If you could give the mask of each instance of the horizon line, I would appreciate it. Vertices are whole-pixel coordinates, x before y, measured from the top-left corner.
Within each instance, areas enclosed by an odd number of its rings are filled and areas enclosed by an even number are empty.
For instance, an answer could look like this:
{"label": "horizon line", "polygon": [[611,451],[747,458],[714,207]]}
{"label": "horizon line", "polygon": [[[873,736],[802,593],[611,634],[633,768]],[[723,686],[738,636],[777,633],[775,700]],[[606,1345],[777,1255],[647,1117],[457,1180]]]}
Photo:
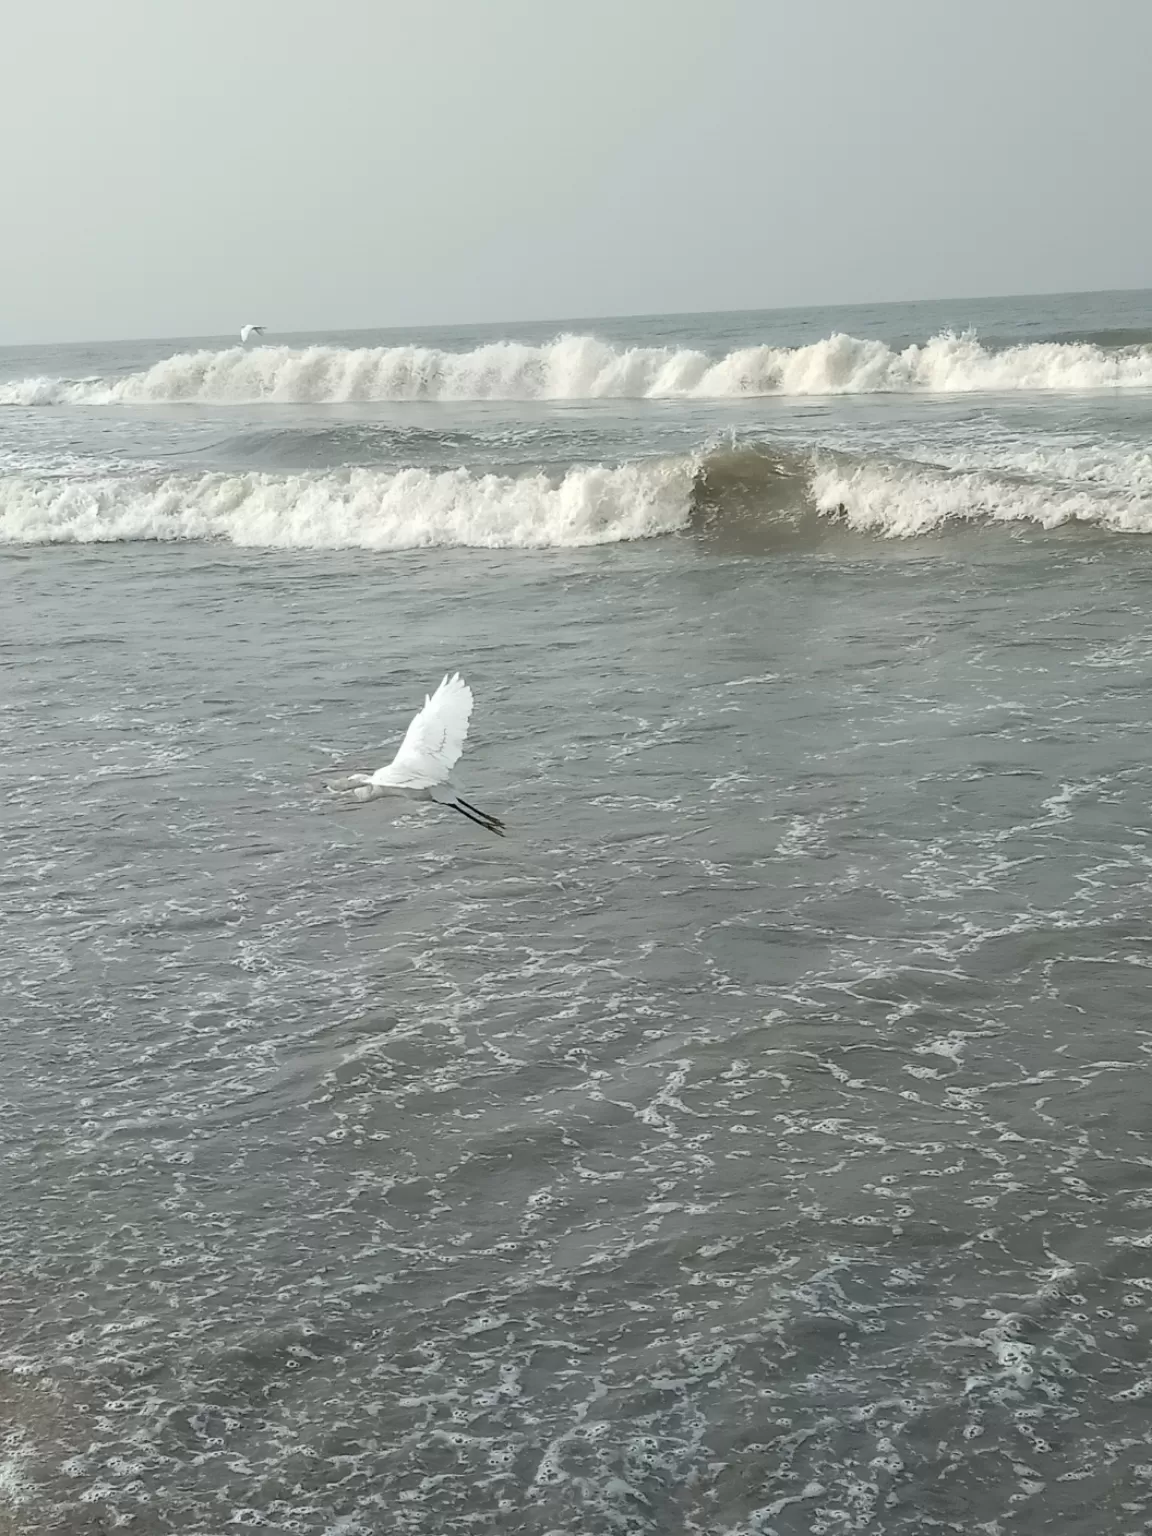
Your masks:
{"label": "horizon line", "polygon": [[[1152,285],[1140,287],[1120,287],[1046,290],[1023,293],[991,293],[951,295],[893,300],[865,300],[692,310],[613,311],[596,314],[510,318],[491,320],[416,321],[389,325],[334,326],[318,328],[272,330],[272,334],[287,337],[307,337],[385,332],[485,329],[501,327],[588,324],[599,321],[683,319],[736,315],[782,315],[815,310],[880,309],[936,304],[1049,299],[1152,293]],[[31,347],[179,341],[215,341],[239,331],[238,326],[229,331],[195,333],[190,332],[127,336],[80,336],[65,339],[0,342],[0,351]]]}

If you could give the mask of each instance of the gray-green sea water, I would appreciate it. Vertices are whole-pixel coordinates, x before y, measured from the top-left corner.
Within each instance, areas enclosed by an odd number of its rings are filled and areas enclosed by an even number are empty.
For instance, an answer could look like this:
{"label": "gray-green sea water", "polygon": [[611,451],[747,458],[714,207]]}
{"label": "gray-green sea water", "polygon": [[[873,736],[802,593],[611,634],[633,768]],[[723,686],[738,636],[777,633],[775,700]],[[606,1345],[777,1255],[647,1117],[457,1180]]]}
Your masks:
{"label": "gray-green sea water", "polygon": [[[1152,295],[1116,294],[832,311],[623,320],[443,333],[112,345],[0,352],[0,1429],[0,1531],[560,1536],[835,1536],[849,1532],[1127,1533],[1152,1529],[1151,1019]],[[509,825],[503,842],[437,808],[336,810],[310,772],[334,759],[385,762],[428,688],[459,667],[478,697],[460,784]]]}

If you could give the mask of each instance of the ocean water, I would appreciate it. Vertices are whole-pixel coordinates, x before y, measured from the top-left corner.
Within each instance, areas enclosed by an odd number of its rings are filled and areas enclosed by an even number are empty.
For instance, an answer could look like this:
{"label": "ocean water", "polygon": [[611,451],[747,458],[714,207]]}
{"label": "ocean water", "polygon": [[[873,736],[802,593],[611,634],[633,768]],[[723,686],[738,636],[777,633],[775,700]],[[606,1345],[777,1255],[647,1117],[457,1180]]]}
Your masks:
{"label": "ocean water", "polygon": [[[1152,1119],[1152,837],[1152,293],[395,333],[21,348],[0,352],[0,1018],[0,1531],[562,1536],[845,1536],[848,1532],[1125,1533],[1152,1530]],[[460,783],[510,827],[504,842],[437,808],[336,810],[311,772],[334,761],[383,762],[430,685],[458,666],[478,696]]]}

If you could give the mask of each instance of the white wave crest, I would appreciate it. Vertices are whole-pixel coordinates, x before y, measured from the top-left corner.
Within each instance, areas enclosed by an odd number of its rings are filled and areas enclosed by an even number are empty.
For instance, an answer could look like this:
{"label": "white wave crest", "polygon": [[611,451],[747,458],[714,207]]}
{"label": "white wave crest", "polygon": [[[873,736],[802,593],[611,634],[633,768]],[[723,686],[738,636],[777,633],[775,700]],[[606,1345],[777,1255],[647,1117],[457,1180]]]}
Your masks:
{"label": "white wave crest", "polygon": [[237,348],[179,354],[123,378],[71,380],[33,377],[0,385],[0,404],[25,405],[173,402],[250,403],[321,403],[432,400],[549,400],[609,398],[728,398],[771,395],[793,396],[874,393],[1057,391],[1152,387],[1152,346],[1110,350],[1087,343],[1034,343],[996,351],[983,347],[975,336],[946,333],[896,352],[883,342],[836,334],[801,348],[759,346],[737,350],[718,360],[696,350],[640,347],[622,349],[590,336],[566,335],[539,347],[503,340],[461,354],[417,346],[351,349],[325,346]]}
{"label": "white wave crest", "polygon": [[814,471],[809,491],[819,512],[840,518],[853,529],[889,537],[912,537],[937,530],[948,524],[978,521],[1031,522],[1049,530],[1070,522],[1089,523],[1114,532],[1152,533],[1152,497],[1135,489],[1123,494],[1022,482],[981,471],[950,473],[918,467],[869,463],[856,466],[828,465]]}
{"label": "white wave crest", "polygon": [[1082,485],[1152,496],[1152,452],[1135,444],[1114,439],[1068,442],[1034,433],[1027,443],[968,444],[958,451],[941,450],[933,453],[933,463],[952,470],[988,471],[993,474],[1010,474],[1061,482],[1074,488]]}
{"label": "white wave crest", "polygon": [[226,540],[237,545],[278,548],[391,550],[426,546],[523,547],[570,547],[618,542],[673,532],[687,525],[697,464],[685,458],[570,469],[557,483],[540,474],[517,477],[493,474],[473,475],[462,469],[435,473],[415,468],[390,473],[361,469],[326,475],[206,474],[202,476],[142,476],[87,479],[14,476],[0,479],[0,543],[82,543],[154,540]]}

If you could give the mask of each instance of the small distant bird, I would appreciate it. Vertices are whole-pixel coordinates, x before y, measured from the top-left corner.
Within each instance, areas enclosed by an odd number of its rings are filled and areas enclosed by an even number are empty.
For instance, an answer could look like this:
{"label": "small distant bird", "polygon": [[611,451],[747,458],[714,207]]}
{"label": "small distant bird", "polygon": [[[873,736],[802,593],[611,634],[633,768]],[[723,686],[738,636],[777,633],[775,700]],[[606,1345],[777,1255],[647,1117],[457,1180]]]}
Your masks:
{"label": "small distant bird", "polygon": [[433,695],[426,697],[424,707],[415,715],[392,762],[371,774],[355,773],[327,783],[330,792],[358,801],[400,796],[447,806],[494,834],[504,836],[504,823],[500,818],[482,811],[460,797],[450,777],[464,745],[474,701],[471,690],[457,672],[450,677],[446,675]]}
{"label": "small distant bird", "polygon": [[246,324],[241,327],[240,333],[240,337],[242,344],[246,344],[252,335],[262,335],[265,329],[264,325],[250,324]]}

